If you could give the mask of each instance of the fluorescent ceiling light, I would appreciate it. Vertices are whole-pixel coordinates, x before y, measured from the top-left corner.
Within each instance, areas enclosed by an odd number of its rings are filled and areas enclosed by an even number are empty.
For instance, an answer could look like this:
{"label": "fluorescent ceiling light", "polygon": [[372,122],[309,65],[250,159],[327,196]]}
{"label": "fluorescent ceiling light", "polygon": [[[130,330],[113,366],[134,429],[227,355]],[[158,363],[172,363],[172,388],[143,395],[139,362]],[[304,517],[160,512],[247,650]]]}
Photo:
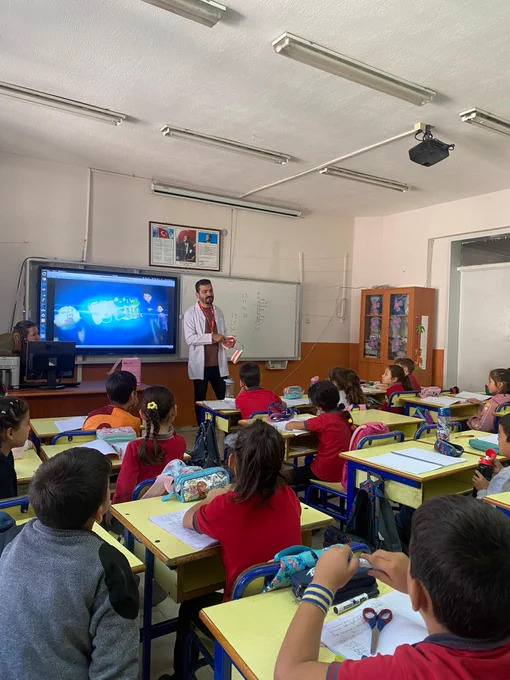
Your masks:
{"label": "fluorescent ceiling light", "polygon": [[285,164],[291,160],[291,156],[273,151],[239,143],[235,141],[208,135],[186,129],[166,125],[161,130],[164,136],[173,137],[187,141],[198,143],[250,156],[280,164]]}
{"label": "fluorescent ceiling light", "polygon": [[58,96],[3,82],[0,82],[0,95],[72,114],[77,115],[98,121],[112,124],[117,126],[126,118],[125,114],[120,113],[97,107],[85,103],[63,98]]}
{"label": "fluorescent ceiling light", "polygon": [[493,114],[477,108],[477,106],[458,114],[462,121],[471,124],[508,136],[510,136],[510,121],[498,117]]}
{"label": "fluorescent ceiling light", "polygon": [[170,186],[166,184],[154,180],[151,185],[151,189],[154,194],[163,195],[171,197],[188,199],[204,203],[214,204],[268,214],[279,216],[296,218],[301,216],[301,212],[297,210],[275,206],[275,205],[254,203],[233,197],[215,194]]}
{"label": "fluorescent ceiling light", "polygon": [[387,179],[334,166],[327,166],[319,171],[321,175],[326,175],[371,185],[400,192],[408,192],[412,187],[403,183]]}
{"label": "fluorescent ceiling light", "polygon": [[213,27],[223,16],[227,9],[227,7],[213,0],[142,0],[145,2],[183,17],[192,20],[209,27]]}
{"label": "fluorescent ceiling light", "polygon": [[272,42],[275,52],[300,62],[381,92],[399,98],[416,105],[420,106],[432,101],[437,92],[399,78],[385,72],[289,33],[286,32]]}

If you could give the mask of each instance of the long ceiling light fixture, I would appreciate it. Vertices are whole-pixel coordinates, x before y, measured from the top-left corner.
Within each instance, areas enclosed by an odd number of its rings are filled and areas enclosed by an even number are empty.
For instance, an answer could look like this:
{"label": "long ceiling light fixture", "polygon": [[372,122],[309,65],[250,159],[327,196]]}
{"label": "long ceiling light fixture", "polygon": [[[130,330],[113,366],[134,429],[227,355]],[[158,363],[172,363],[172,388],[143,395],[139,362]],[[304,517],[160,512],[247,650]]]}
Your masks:
{"label": "long ceiling light fixture", "polygon": [[334,166],[328,166],[318,171],[322,175],[326,175],[379,187],[403,193],[411,190],[411,186],[396,181],[338,167]]}
{"label": "long ceiling light fixture", "polygon": [[351,81],[401,99],[418,106],[431,102],[436,95],[435,91],[399,78],[373,67],[338,53],[322,46],[286,32],[271,43],[276,53]]}
{"label": "long ceiling light fixture", "polygon": [[465,122],[476,126],[482,129],[490,130],[510,137],[510,121],[500,118],[493,114],[485,111],[476,107],[473,107],[463,112],[459,113],[462,122]]}
{"label": "long ceiling light fixture", "polygon": [[151,186],[152,193],[170,197],[187,199],[209,204],[213,204],[240,209],[279,216],[297,218],[301,216],[301,211],[294,209],[286,208],[268,204],[254,203],[233,197],[171,186],[164,183],[153,180]]}
{"label": "long ceiling light fixture", "polygon": [[227,7],[213,0],[142,0],[145,2],[183,17],[194,21],[209,27],[213,27],[217,22],[221,20],[224,14],[227,10]]}
{"label": "long ceiling light fixture", "polygon": [[126,119],[126,115],[77,101],[72,100],[8,83],[0,82],[0,95],[52,109],[88,118],[96,121],[108,123],[117,126]]}
{"label": "long ceiling light fixture", "polygon": [[292,157],[286,154],[244,144],[231,140],[208,135],[190,130],[167,125],[160,129],[164,136],[171,137],[218,148],[223,150],[242,154],[279,164],[285,164],[289,162]]}

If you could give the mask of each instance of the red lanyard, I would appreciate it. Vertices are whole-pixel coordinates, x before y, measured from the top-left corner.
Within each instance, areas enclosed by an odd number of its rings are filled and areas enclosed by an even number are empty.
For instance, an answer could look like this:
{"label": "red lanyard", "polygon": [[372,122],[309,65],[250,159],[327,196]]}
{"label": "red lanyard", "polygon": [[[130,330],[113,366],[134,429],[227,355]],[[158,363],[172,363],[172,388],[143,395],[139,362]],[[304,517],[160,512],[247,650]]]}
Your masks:
{"label": "red lanyard", "polygon": [[211,320],[209,320],[209,318],[205,310],[202,306],[203,305],[199,304],[201,310],[205,317],[206,321],[206,322],[210,321],[211,328],[211,332],[214,332],[215,322],[215,317],[214,308],[211,304],[210,311],[211,309]]}

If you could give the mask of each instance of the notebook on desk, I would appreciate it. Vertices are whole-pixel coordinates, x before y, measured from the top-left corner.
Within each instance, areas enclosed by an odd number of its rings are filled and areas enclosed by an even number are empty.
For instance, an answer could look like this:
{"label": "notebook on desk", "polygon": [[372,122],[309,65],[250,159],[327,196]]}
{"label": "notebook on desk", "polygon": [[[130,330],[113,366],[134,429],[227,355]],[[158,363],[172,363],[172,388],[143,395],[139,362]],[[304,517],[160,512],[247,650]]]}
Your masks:
{"label": "notebook on desk", "polygon": [[366,462],[374,462],[385,467],[388,467],[400,472],[407,472],[413,474],[421,474],[439,470],[439,469],[465,462],[466,458],[456,458],[418,448],[409,448],[400,451],[396,451],[366,459]]}

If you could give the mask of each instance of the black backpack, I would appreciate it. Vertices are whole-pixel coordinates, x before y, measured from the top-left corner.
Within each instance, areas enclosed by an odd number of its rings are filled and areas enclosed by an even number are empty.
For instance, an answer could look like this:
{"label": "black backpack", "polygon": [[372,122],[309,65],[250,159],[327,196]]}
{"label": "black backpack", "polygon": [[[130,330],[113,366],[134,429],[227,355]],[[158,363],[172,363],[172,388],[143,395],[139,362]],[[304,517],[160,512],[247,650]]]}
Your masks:
{"label": "black backpack", "polygon": [[221,463],[216,437],[216,428],[213,420],[207,419],[202,422],[199,427],[196,436],[194,447],[191,453],[191,459],[190,464],[198,466],[203,468],[220,467]]}

